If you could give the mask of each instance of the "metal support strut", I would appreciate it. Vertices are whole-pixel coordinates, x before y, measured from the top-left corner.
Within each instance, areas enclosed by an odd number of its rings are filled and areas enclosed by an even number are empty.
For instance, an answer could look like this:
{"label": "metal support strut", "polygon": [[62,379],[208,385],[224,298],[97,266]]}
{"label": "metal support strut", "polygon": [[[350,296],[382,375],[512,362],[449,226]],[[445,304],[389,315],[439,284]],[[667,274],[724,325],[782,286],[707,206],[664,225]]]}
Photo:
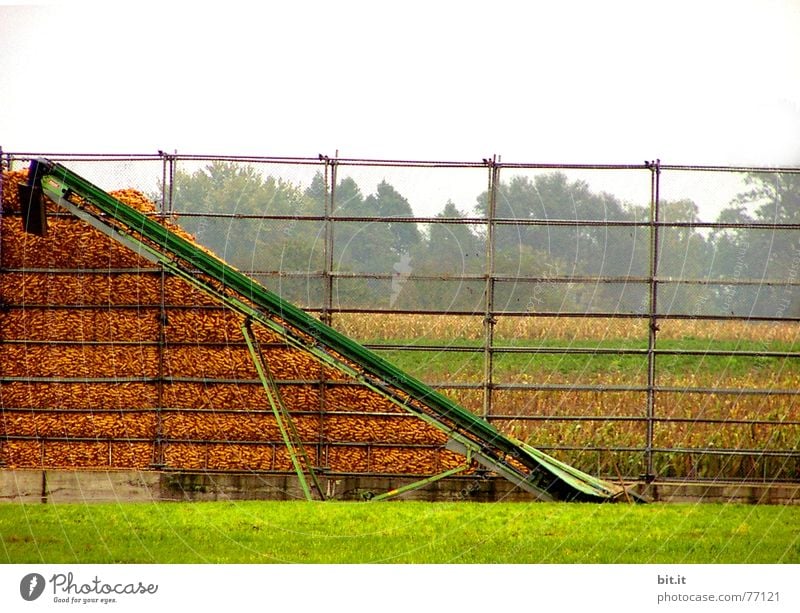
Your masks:
{"label": "metal support strut", "polygon": [[318,480],[313,466],[305,450],[298,432],[289,412],[284,403],[278,387],[259,347],[257,340],[252,332],[250,318],[246,318],[241,330],[260,380],[265,391],[283,440],[298,478],[301,487],[307,500],[314,500],[305,475],[305,469],[309,472],[314,488],[321,499],[325,500],[325,495]]}
{"label": "metal support strut", "polygon": [[465,454],[465,462],[453,468],[415,482],[388,491],[384,493],[370,498],[371,501],[380,501],[399,496],[407,492],[424,487],[445,478],[452,476],[469,469],[473,463],[472,458],[471,449],[467,446]]}

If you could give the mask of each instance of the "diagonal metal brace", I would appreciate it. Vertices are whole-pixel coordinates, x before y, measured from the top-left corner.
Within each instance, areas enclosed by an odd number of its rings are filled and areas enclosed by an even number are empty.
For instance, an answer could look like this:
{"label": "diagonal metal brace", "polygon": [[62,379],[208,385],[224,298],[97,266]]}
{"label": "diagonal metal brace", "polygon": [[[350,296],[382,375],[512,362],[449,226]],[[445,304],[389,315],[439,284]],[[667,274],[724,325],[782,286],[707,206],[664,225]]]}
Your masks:
{"label": "diagonal metal brace", "polygon": [[314,500],[305,475],[304,465],[308,470],[315,489],[321,499],[325,500],[325,495],[315,473],[290,414],[283,402],[281,394],[254,336],[252,332],[250,319],[246,318],[241,330],[260,380],[265,391],[285,445],[305,496],[307,500]]}
{"label": "diagonal metal brace", "polygon": [[465,462],[458,466],[440,473],[389,491],[371,498],[370,501],[380,501],[399,496],[409,491],[421,488],[447,477],[453,476],[470,468],[473,462],[472,461],[471,449],[467,446],[465,454]]}

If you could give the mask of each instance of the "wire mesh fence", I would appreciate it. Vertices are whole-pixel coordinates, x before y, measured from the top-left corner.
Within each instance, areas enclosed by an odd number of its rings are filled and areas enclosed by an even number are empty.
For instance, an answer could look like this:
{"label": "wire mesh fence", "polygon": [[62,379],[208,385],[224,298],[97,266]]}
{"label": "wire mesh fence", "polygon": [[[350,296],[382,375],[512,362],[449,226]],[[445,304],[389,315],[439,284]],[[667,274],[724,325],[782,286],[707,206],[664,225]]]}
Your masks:
{"label": "wire mesh fence", "polygon": [[[314,158],[199,157],[158,152],[155,156],[51,155],[107,190],[136,188],[157,204],[158,215],[172,216],[203,245],[287,299],[308,310],[509,433],[583,469],[614,478],[800,480],[800,344],[800,169],[672,166],[653,161],[630,165],[510,164],[491,158],[472,163]],[[22,170],[36,154],[2,152],[3,170]]]}

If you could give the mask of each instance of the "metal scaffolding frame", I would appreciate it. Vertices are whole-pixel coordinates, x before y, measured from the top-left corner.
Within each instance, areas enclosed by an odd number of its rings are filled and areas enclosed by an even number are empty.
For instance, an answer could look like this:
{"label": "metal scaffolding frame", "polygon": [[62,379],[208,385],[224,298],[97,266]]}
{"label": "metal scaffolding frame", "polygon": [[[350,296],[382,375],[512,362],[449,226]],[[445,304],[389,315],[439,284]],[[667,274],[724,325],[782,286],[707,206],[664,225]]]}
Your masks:
{"label": "metal scaffolding frame", "polygon": [[[658,403],[671,394],[725,394],[735,398],[747,396],[784,397],[793,402],[800,390],[786,387],[686,387],[659,383],[659,359],[668,356],[717,356],[747,359],[800,359],[800,351],[721,349],[700,350],[665,348],[658,343],[661,324],[680,320],[797,323],[800,317],[788,315],[695,314],[663,312],[658,300],[669,285],[800,288],[800,278],[673,278],[660,275],[659,254],[664,233],[680,229],[711,231],[735,230],[800,232],[800,223],[732,222],[662,219],[662,187],[668,173],[777,173],[800,174],[800,169],[781,167],[736,167],[662,164],[658,159],[638,164],[572,164],[506,163],[495,156],[476,162],[347,159],[322,155],[312,158],[177,155],[173,153],[121,155],[0,152],[2,169],[23,167],[30,159],[43,156],[66,163],[74,161],[112,168],[114,164],[143,165],[159,170],[159,214],[189,218],[257,220],[261,222],[319,222],[324,227],[322,270],[249,270],[255,277],[318,280],[322,283],[322,301],[303,306],[330,326],[338,314],[409,314],[474,316],[482,321],[482,338],[469,346],[446,344],[429,345],[378,343],[365,345],[377,351],[474,353],[482,359],[481,381],[427,381],[439,390],[479,392],[481,400],[477,413],[497,425],[511,422],[535,424],[544,422],[635,423],[645,426],[640,446],[571,446],[568,440],[557,445],[536,444],[547,452],[573,451],[629,453],[641,456],[641,472],[623,476],[651,480],[656,477],[655,459],[660,453],[687,456],[745,456],[751,458],[787,458],[800,467],[800,441],[789,441],[784,448],[771,449],[663,446],[656,441],[655,430],[659,424],[751,425],[780,428],[800,426],[800,420],[779,418],[729,419],[702,416],[684,417],[661,415]],[[392,281],[392,273],[338,271],[334,257],[337,224],[386,221],[377,215],[337,215],[337,188],[341,174],[351,169],[419,168],[424,169],[464,168],[486,173],[487,215],[452,218],[440,217],[392,217],[392,223],[461,225],[484,228],[485,248],[482,274],[466,273],[457,275],[409,274],[408,280],[483,283],[484,293],[479,309],[439,308],[420,310],[397,308],[384,305],[342,306],[335,303],[336,284],[339,279]],[[310,166],[321,172],[325,184],[324,209],[320,215],[288,215],[176,210],[175,179],[182,163],[208,163],[216,161],[259,165]],[[649,218],[638,221],[574,219],[518,219],[497,217],[498,189],[505,174],[514,171],[573,171],[618,171],[640,175],[649,185]],[[524,227],[561,228],[626,228],[644,230],[649,236],[647,273],[616,276],[575,274],[541,275],[498,271],[495,262],[497,229]],[[496,381],[496,357],[510,354],[537,355],[638,355],[646,364],[646,381],[640,384],[528,383]],[[496,339],[497,318],[533,317],[550,318],[626,319],[642,322],[647,328],[646,346],[634,348],[516,346]],[[647,303],[640,312],[594,311],[578,312],[520,309],[496,304],[497,283],[592,284],[623,284],[644,289]],[[527,394],[552,391],[638,394],[643,402],[641,415],[584,415],[576,411],[563,415],[507,414],[496,410],[496,394],[505,391]],[[162,269],[155,267],[151,270],[134,272],[162,277],[162,301],[152,305],[114,305],[122,309],[154,308],[163,315],[157,347],[160,366],[158,377],[135,379],[156,384],[160,390],[164,382],[163,356],[166,346],[162,321],[169,309],[182,308],[164,303]],[[32,269],[2,269],[3,274],[34,272],[117,275],[133,272],[127,269],[57,271]],[[321,398],[319,410],[309,412],[324,420],[325,390],[339,382],[314,379]],[[36,304],[6,303],[5,310],[38,308]],[[163,460],[163,439],[158,434],[156,465]],[[319,440],[301,442],[320,451],[328,442]],[[91,304],[56,307],[95,309]],[[0,383],[15,381],[15,377],[0,377]],[[162,413],[174,410],[160,405],[158,421]],[[751,478],[771,480],[770,474]],[[299,382],[277,381],[278,386]],[[230,381],[203,379],[207,383]],[[256,385],[260,381],[236,381]]]}

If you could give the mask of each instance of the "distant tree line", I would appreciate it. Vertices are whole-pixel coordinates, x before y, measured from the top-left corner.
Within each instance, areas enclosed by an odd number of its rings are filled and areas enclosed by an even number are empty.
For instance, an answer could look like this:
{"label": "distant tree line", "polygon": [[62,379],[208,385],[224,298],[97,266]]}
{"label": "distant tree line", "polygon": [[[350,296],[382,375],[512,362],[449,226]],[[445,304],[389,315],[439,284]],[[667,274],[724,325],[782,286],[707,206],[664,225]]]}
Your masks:
{"label": "distant tree line", "polygon": [[[562,171],[534,176],[513,176],[497,185],[495,218],[520,221],[494,225],[495,307],[518,311],[643,312],[649,304],[646,280],[650,273],[650,205],[625,203],[612,194],[592,191],[586,182],[569,179]],[[747,186],[715,220],[736,227],[698,228],[699,209],[691,199],[660,202],[660,221],[679,225],[659,227],[658,242],[659,311],[693,315],[800,316],[800,296],[792,284],[800,281],[800,231],[775,228],[776,224],[800,224],[800,174],[754,173],[747,176]],[[384,179],[367,195],[351,177],[343,177],[335,187],[334,215],[340,217],[377,217],[377,221],[342,221],[333,223],[333,270],[342,275],[334,281],[334,305],[345,307],[371,306],[419,309],[480,310],[484,298],[487,257],[485,224],[451,223],[461,218],[487,216],[488,193],[477,194],[473,211],[460,211],[452,201],[445,201],[436,217],[448,223],[420,224],[392,220],[414,216],[409,201]],[[322,304],[326,232],[324,220],[303,220],[308,216],[321,217],[325,212],[326,185],[320,173],[306,187],[275,176],[264,176],[252,166],[216,161],[193,173],[178,173],[173,181],[176,210],[223,215],[219,217],[187,216],[179,220],[200,242],[245,272],[272,271],[261,280],[286,298],[304,305]],[[285,216],[279,220],[258,219],[259,215]],[[566,222],[547,226],[542,220]]]}

